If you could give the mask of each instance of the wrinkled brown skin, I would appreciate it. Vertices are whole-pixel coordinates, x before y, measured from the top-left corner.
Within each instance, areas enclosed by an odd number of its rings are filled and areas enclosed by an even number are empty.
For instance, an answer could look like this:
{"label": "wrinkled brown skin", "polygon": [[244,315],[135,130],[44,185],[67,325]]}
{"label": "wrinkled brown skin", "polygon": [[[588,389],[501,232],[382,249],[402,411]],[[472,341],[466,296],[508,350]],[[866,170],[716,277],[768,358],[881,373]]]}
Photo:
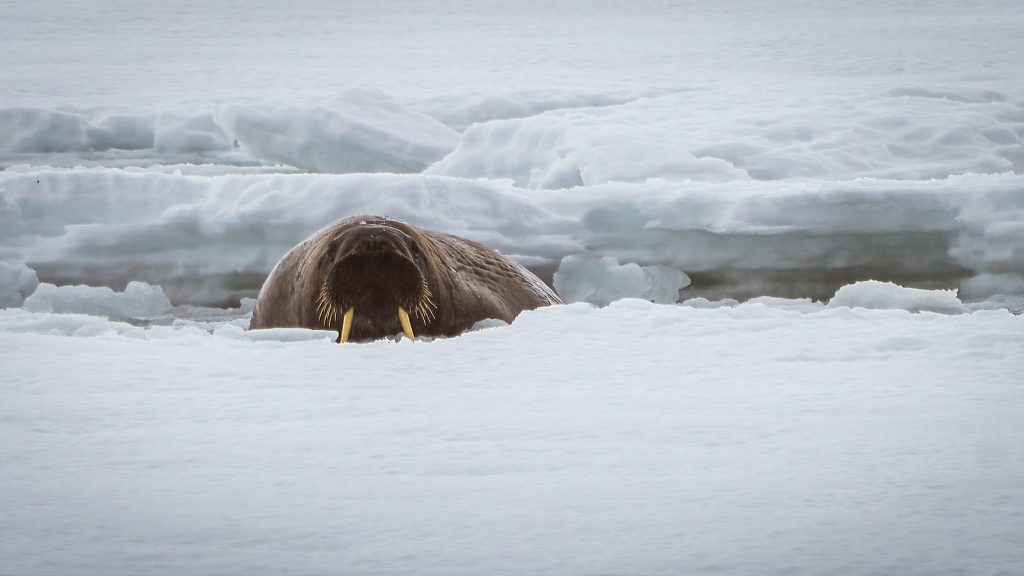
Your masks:
{"label": "wrinkled brown skin", "polygon": [[[341,220],[321,230],[294,248],[279,261],[262,286],[249,329],[288,327],[340,330],[341,315],[328,327],[318,317],[316,303],[322,279],[331,265],[324,253],[332,242],[362,223],[384,225],[400,230],[412,238],[424,256],[425,269],[420,269],[426,278],[436,306],[435,318],[427,322],[412,316],[412,328],[417,336],[457,336],[483,319],[499,319],[510,323],[523,311],[562,302],[554,292],[529,271],[484,245],[452,235],[426,230],[395,220],[373,216],[356,216]],[[402,329],[396,314],[388,320],[372,320],[360,315],[356,309],[350,341],[366,341],[401,333]]]}

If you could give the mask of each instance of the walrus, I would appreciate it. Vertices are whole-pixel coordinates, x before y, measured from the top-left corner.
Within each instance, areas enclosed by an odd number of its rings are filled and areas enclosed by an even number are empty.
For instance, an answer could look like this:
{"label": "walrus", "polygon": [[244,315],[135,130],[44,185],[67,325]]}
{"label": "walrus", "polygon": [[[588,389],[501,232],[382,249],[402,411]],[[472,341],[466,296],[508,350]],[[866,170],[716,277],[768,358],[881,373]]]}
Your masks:
{"label": "walrus", "polygon": [[338,330],[337,342],[366,342],[403,333],[412,341],[417,335],[449,337],[459,335],[480,320],[495,319],[511,322],[523,311],[562,302],[552,289],[524,267],[480,243],[444,233],[422,229],[397,220],[375,216],[355,216],[339,220],[316,233],[288,252],[276,265],[261,288],[249,329],[288,327]]}

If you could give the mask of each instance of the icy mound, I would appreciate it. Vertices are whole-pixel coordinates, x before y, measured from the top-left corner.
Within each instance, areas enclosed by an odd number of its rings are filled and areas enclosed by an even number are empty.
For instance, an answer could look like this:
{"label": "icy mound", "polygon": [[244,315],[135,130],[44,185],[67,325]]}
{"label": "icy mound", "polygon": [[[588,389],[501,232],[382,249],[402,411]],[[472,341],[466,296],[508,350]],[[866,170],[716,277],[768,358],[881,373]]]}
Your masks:
{"label": "icy mound", "polygon": [[978,297],[996,294],[1009,295],[1024,295],[1024,274],[1018,273],[1016,274],[1009,273],[1003,274],[981,274],[966,280],[962,284],[960,293],[968,297]]}
{"label": "icy mound", "polygon": [[471,126],[464,134],[458,149],[441,161],[429,168],[426,173],[476,178],[511,179],[517,186],[535,189],[558,189],[615,182],[640,182],[652,178],[722,181],[750,178],[745,172],[720,159],[698,157],[666,140],[659,130],[635,127],[633,120],[625,117],[608,122],[609,111],[570,110],[547,113],[522,119],[494,121]]}
{"label": "icy mound", "polygon": [[215,121],[212,115],[208,113],[200,113],[186,116],[170,114],[158,114],[154,132],[153,147],[156,152],[161,153],[192,152],[205,152],[221,150],[229,150],[233,148],[232,141],[221,127]]}
{"label": "icy mound", "polygon": [[690,284],[690,279],[680,271],[662,266],[641,266],[631,263],[621,265],[614,257],[601,257],[591,254],[579,254],[564,257],[553,277],[554,288],[566,303],[583,301],[602,306],[623,298],[639,298],[658,303],[676,303],[681,288]]}
{"label": "icy mound", "polygon": [[[431,173],[470,177],[505,178],[527,188],[561,188],[617,182],[641,182],[650,178],[711,181],[744,179],[769,180],[808,178],[843,180],[864,177],[923,180],[973,172],[1024,171],[1024,106],[993,90],[980,97],[972,90],[933,91],[900,87],[887,92],[823,97],[811,94],[771,94],[780,87],[768,87],[743,94],[715,91],[682,92],[608,108],[555,111],[520,119],[488,122],[469,127],[456,151],[429,169]],[[785,109],[771,105],[776,101],[787,101]]]}
{"label": "icy mound", "polygon": [[40,312],[31,312],[21,309],[0,310],[0,332],[55,335],[74,337],[91,337],[115,334],[139,338],[159,338],[160,332],[145,331],[140,327],[121,321],[113,321],[102,317],[80,314],[63,314]]}
{"label": "icy mound", "polygon": [[13,264],[0,260],[0,308],[21,306],[24,298],[33,292],[39,284],[36,272],[21,263]]}
{"label": "icy mound", "polygon": [[10,163],[18,154],[37,154],[71,152],[101,152],[111,150],[141,150],[148,149],[165,154],[183,154],[233,149],[232,143],[221,128],[214,123],[212,110],[200,110],[195,112],[110,113],[98,111],[53,110],[27,107],[0,109],[0,152]]}
{"label": "icy mound", "polygon": [[86,149],[89,145],[84,123],[77,115],[61,112],[21,107],[16,108],[0,109],[0,153],[18,153],[37,152],[44,153]]}
{"label": "icy mound", "polygon": [[908,288],[889,282],[863,281],[840,288],[826,307],[830,308],[841,307],[877,309],[899,309],[915,312],[926,311],[944,313],[959,313],[967,310],[963,304],[957,297],[955,290],[927,290]]}
{"label": "icy mound", "polygon": [[660,95],[667,91],[651,89],[642,91],[596,91],[574,92],[563,90],[538,90],[534,89],[497,93],[468,93],[434,97],[410,103],[410,107],[428,114],[456,130],[463,131],[472,124],[494,120],[528,117],[552,110],[576,108],[601,107],[623,104],[642,98]]}
{"label": "icy mound", "polygon": [[218,113],[218,121],[240,144],[258,158],[279,162],[313,171],[339,173],[362,172],[418,172],[453,150],[459,142],[459,134],[427,115],[402,108],[390,97],[378,91],[354,90],[345,93],[322,107],[261,107],[227,106]]}
{"label": "icy mound", "polygon": [[371,90],[352,90],[324,103],[312,103],[283,106],[271,104],[228,104],[201,107],[192,111],[172,110],[133,112],[93,110],[56,110],[26,107],[0,109],[0,167],[22,163],[69,165],[99,162],[122,165],[131,161],[139,165],[173,162],[213,162],[230,165],[261,163],[283,164],[311,171],[330,172],[418,172],[455,149],[460,135],[433,118],[398,105],[390,96]]}
{"label": "icy mound", "polygon": [[40,284],[33,294],[24,300],[23,309],[33,312],[68,314],[82,314],[106,317],[115,320],[138,320],[151,319],[170,313],[172,305],[160,286],[152,286],[143,282],[131,281],[123,292],[116,292],[106,287],[76,286],[57,286],[46,283]]}

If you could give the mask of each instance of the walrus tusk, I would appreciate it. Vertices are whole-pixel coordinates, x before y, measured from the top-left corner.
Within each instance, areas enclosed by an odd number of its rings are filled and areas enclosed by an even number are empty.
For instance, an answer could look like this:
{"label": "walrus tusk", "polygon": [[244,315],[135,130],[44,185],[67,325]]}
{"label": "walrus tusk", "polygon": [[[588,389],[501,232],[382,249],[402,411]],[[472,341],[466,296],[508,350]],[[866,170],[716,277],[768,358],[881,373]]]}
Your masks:
{"label": "walrus tusk", "polygon": [[411,325],[409,316],[407,312],[401,305],[398,309],[398,314],[402,327],[404,333],[407,338],[411,341],[415,338]]}
{"label": "walrus tusk", "polygon": [[343,323],[339,339],[339,343],[347,343],[350,334],[354,312],[354,307],[348,309],[343,316]]}

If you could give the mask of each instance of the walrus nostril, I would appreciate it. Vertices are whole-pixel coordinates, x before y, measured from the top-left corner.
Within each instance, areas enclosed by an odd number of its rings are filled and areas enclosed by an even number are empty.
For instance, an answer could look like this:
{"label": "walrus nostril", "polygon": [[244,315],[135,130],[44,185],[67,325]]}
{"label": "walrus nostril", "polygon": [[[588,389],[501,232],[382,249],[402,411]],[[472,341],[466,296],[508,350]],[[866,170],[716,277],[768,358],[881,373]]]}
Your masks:
{"label": "walrus nostril", "polygon": [[385,248],[385,242],[383,238],[375,234],[363,239],[358,245],[358,250],[365,252],[378,252]]}

